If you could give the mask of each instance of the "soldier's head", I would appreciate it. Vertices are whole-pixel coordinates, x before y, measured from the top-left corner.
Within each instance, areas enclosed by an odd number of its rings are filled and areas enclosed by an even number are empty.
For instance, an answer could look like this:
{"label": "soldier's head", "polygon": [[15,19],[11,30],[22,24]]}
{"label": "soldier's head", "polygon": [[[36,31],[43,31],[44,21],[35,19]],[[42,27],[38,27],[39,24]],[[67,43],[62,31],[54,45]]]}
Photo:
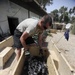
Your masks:
{"label": "soldier's head", "polygon": [[46,15],[44,16],[43,16],[42,20],[42,24],[44,29],[48,29],[52,24],[52,19],[50,15]]}

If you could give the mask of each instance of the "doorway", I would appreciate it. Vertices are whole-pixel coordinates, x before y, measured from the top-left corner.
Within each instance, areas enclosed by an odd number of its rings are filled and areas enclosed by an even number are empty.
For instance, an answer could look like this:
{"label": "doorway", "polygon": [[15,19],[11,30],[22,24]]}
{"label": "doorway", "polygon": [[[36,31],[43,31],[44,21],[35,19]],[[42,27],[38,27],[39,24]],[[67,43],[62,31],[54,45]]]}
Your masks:
{"label": "doorway", "polygon": [[14,31],[19,23],[18,18],[12,17],[8,17],[8,21],[10,32],[11,35],[14,35]]}

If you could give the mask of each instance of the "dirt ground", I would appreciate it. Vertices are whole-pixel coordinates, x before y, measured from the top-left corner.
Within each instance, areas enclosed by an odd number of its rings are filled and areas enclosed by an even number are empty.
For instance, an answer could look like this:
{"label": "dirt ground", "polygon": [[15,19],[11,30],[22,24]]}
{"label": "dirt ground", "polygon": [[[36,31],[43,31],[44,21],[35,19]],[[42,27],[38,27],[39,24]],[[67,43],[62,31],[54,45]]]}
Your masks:
{"label": "dirt ground", "polygon": [[57,32],[57,34],[51,34],[54,36],[52,37],[51,38],[59,49],[65,57],[69,63],[74,69],[75,71],[75,35],[71,34],[70,35],[69,40],[67,41],[64,36],[64,32]]}

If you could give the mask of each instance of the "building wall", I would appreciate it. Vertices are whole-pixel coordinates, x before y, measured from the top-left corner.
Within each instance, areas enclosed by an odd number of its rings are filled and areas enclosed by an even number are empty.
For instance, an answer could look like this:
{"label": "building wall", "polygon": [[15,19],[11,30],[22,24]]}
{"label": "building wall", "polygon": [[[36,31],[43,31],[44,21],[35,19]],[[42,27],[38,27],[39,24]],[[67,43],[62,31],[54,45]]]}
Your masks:
{"label": "building wall", "polygon": [[[28,18],[28,10],[16,4],[11,2],[8,0],[0,0],[0,28],[2,29],[3,33],[5,33],[10,32],[8,20],[8,17],[13,17],[18,18],[19,22],[19,23],[25,19]],[[36,14],[30,11],[29,10],[30,14],[30,17],[35,17],[39,18],[39,15]],[[0,32],[1,34],[1,30]]]}
{"label": "building wall", "polygon": [[7,32],[9,30],[7,18],[9,12],[8,9],[8,1],[7,0],[3,1],[5,0],[0,0],[0,28],[1,28],[3,32]]}
{"label": "building wall", "polygon": [[30,11],[30,17],[35,17],[39,18],[39,15],[36,14]]}

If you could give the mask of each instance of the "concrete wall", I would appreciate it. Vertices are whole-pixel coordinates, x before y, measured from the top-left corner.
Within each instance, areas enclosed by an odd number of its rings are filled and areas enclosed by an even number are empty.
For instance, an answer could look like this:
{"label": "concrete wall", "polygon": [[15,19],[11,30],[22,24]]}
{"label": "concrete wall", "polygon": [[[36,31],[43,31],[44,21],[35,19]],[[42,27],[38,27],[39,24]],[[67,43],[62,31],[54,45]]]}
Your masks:
{"label": "concrete wall", "polygon": [[39,15],[36,14],[32,12],[30,12],[30,17],[35,17],[39,18]]}
{"label": "concrete wall", "polygon": [[[13,17],[18,18],[19,22],[19,23],[23,20],[27,18],[28,18],[28,10],[16,4],[11,2],[8,0],[0,0],[0,28],[2,29],[3,33],[5,33],[10,32],[9,27],[8,21],[8,17]],[[39,19],[39,15],[36,14],[30,11],[30,17],[38,17]],[[1,29],[0,32],[1,34]]]}
{"label": "concrete wall", "polygon": [[9,30],[7,18],[9,12],[8,9],[8,1],[7,0],[3,1],[5,0],[0,0],[0,26],[3,31],[3,32],[7,32]]}

